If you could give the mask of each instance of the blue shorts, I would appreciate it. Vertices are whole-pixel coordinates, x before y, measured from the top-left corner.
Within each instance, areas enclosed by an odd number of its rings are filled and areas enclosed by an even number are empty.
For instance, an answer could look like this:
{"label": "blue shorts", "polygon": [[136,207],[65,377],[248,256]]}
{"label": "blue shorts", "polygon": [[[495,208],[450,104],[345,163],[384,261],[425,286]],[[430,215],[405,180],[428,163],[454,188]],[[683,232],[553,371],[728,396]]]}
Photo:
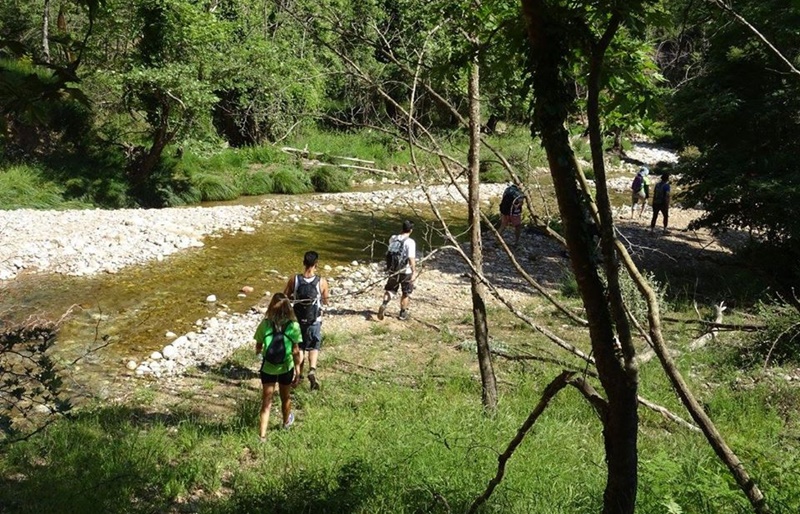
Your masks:
{"label": "blue shorts", "polygon": [[316,322],[311,324],[300,324],[300,327],[302,336],[302,340],[299,345],[300,351],[321,350],[321,322]]}

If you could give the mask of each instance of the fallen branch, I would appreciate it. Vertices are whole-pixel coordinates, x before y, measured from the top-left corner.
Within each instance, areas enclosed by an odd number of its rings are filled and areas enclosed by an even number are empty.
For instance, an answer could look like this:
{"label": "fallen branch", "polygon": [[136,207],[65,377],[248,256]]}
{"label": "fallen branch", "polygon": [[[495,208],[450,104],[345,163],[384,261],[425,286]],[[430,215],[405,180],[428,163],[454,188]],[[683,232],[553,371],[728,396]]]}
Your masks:
{"label": "fallen branch", "polygon": [[527,433],[544,411],[555,395],[568,385],[571,378],[575,375],[575,371],[564,371],[549,384],[545,389],[539,402],[519,429],[502,454],[498,456],[498,466],[496,474],[489,482],[484,492],[474,500],[466,514],[474,514],[480,506],[487,501],[496,487],[501,481],[504,475],[506,464],[510,459],[516,449],[521,443]]}
{"label": "fallen branch", "polygon": [[[689,344],[689,349],[692,351],[702,348],[710,341],[715,339],[718,329],[712,326],[711,330],[699,337]],[[723,301],[719,304],[714,306],[715,316],[713,324],[718,324],[722,322],[723,312],[727,309],[725,306]]]}
{"label": "fallen branch", "polygon": [[318,162],[314,165],[319,166],[324,166],[358,170],[363,171],[367,171],[378,175],[389,176],[395,176],[396,173],[386,170],[361,166],[345,164],[339,164],[322,162]]}
{"label": "fallen branch", "polygon": [[600,419],[605,427],[608,404],[583,377],[575,377],[576,372],[565,370],[546,387],[539,402],[519,429],[503,453],[498,456],[498,465],[496,474],[489,482],[484,492],[475,499],[467,511],[467,514],[473,514],[487,501],[504,476],[506,464],[512,457],[514,452],[521,443],[525,436],[547,407],[556,394],[568,385],[571,385],[580,391],[597,412]]}
{"label": "fallen branch", "polygon": [[697,319],[683,319],[671,317],[663,317],[662,320],[668,322],[690,324],[700,324],[714,329],[734,331],[756,331],[763,330],[767,328],[765,325],[755,324],[731,323],[723,323],[712,321]]}

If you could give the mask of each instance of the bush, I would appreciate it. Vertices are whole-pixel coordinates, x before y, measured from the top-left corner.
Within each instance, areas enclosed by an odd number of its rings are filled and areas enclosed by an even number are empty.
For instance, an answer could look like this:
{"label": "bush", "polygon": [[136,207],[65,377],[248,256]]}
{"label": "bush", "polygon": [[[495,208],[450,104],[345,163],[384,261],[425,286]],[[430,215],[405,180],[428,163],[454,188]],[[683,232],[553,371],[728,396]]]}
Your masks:
{"label": "bush", "polygon": [[251,172],[247,172],[242,179],[241,190],[241,194],[252,196],[272,193],[274,187],[274,183],[272,175],[264,171],[255,171]]}
{"label": "bush", "polygon": [[0,209],[34,208],[39,209],[44,209],[57,207],[63,203],[62,190],[57,184],[44,180],[37,169],[23,165],[9,167],[0,171]]}
{"label": "bush", "polygon": [[562,295],[569,298],[580,298],[576,277],[570,268],[564,267],[562,277],[559,285],[559,289]]}
{"label": "bush", "polygon": [[200,193],[201,201],[215,201],[232,200],[238,198],[240,191],[236,184],[233,176],[213,174],[200,174],[192,178],[194,185]]}
{"label": "bush", "polygon": [[766,304],[762,302],[759,306],[759,313],[767,329],[753,332],[748,339],[747,344],[740,356],[741,364],[748,365],[759,365],[772,364],[781,365],[790,363],[795,364],[800,363],[800,314],[795,307],[784,303],[774,304]]}
{"label": "bush", "polygon": [[[53,416],[66,414],[73,406],[62,395],[62,382],[55,364],[46,353],[55,342],[56,329],[52,324],[44,322],[37,325],[12,327],[0,333],[0,368],[4,373],[4,378],[0,385],[0,447],[24,436],[26,432],[32,432],[51,421]],[[43,413],[37,416],[37,410]]]}
{"label": "bush", "polygon": [[317,192],[342,192],[348,190],[350,185],[351,175],[348,171],[336,168],[324,167],[319,167],[311,174],[311,182]]}
{"label": "bush", "polygon": [[[620,287],[623,299],[634,318],[640,321],[646,317],[648,311],[646,299],[640,293],[634,281],[627,272],[621,270],[619,277]],[[660,308],[664,309],[667,289],[665,285],[656,280],[655,275],[651,272],[641,273],[650,284],[655,293]]]}
{"label": "bush", "polygon": [[298,194],[311,192],[313,189],[309,176],[300,169],[291,167],[282,167],[272,173],[273,185],[273,192],[281,194]]}
{"label": "bush", "polygon": [[245,148],[239,151],[245,155],[247,160],[252,163],[265,164],[287,163],[291,160],[291,156],[290,156],[271,145],[264,145]]}
{"label": "bush", "polygon": [[502,183],[509,180],[509,175],[503,166],[498,161],[481,161],[479,174],[481,183]]}

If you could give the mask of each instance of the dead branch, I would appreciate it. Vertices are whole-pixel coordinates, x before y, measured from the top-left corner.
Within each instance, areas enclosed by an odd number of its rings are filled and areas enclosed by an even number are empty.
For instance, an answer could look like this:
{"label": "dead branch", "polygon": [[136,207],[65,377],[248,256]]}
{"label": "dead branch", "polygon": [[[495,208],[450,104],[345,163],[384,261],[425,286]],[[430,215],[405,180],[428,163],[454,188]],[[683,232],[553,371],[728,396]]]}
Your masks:
{"label": "dead branch", "polygon": [[365,171],[369,172],[373,174],[385,176],[396,176],[397,174],[391,171],[374,168],[367,167],[355,165],[344,164],[340,164],[321,162],[316,162],[315,166],[344,168],[345,169],[353,169],[361,171]]}
{"label": "dead branch", "polygon": [[739,458],[727,444],[721,434],[703,408],[694,396],[685,380],[677,368],[667,348],[661,329],[660,311],[656,294],[642,275],[619,240],[615,241],[619,256],[640,292],[647,299],[650,335],[654,350],[660,361],[673,387],[721,461],[725,464],[757,513],[764,514],[771,512],[764,496],[754,480],[748,474]]}
{"label": "dead branch", "polygon": [[733,331],[746,331],[753,332],[763,330],[767,328],[765,325],[757,324],[724,323],[699,319],[683,319],[672,317],[663,317],[662,321],[677,323],[692,324],[699,324],[713,329]]}
{"label": "dead branch", "polygon": [[800,72],[784,54],[773,45],[757,28],[747,21],[744,17],[739,14],[729,5],[720,0],[708,0],[713,4],[725,12],[729,14],[741,24],[745,26],[749,30],[765,45],[786,65],[791,73],[800,76]]}
{"label": "dead branch", "polygon": [[702,431],[695,425],[687,421],[673,413],[664,407],[649,401],[645,398],[639,396],[638,401],[640,404],[663,415],[665,418],[696,432]]}
{"label": "dead branch", "polygon": [[561,374],[548,384],[535,408],[534,408],[508,445],[506,449],[498,458],[498,466],[496,474],[489,482],[484,492],[475,499],[467,511],[467,514],[474,514],[481,505],[487,501],[504,476],[506,464],[510,459],[516,449],[521,443],[527,433],[544,411],[555,395],[568,385],[575,373],[574,371],[563,371]]}
{"label": "dead branch", "polygon": [[689,344],[689,349],[692,351],[702,348],[710,341],[715,339],[718,329],[713,325],[721,323],[723,315],[723,313],[726,309],[723,301],[719,304],[714,306],[715,316],[712,326],[708,332],[702,335]]}

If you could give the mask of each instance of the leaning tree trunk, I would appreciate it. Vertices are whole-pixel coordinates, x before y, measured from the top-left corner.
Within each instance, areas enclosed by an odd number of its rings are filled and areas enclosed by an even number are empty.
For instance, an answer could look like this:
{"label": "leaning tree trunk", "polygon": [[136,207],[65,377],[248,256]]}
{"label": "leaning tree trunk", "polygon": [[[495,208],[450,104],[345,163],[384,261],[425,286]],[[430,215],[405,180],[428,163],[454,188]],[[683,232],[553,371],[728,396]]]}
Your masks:
{"label": "leaning tree trunk", "polygon": [[480,168],[480,111],[479,88],[480,80],[478,59],[476,54],[471,65],[468,84],[469,94],[469,122],[470,144],[468,157],[469,175],[469,210],[468,218],[470,227],[471,259],[477,273],[472,273],[471,280],[474,333],[477,349],[482,386],[482,402],[487,412],[494,413],[497,406],[497,389],[488,340],[488,330],[485,301],[485,289],[479,277],[483,269],[482,243],[481,234],[479,166]]}
{"label": "leaning tree trunk", "polygon": [[551,14],[544,0],[523,0],[523,9],[531,50],[531,68],[534,92],[534,127],[540,136],[546,152],[564,228],[564,232],[572,267],[586,311],[592,347],[600,380],[608,399],[608,417],[605,421],[604,441],[608,473],[604,499],[604,514],[626,514],[634,512],[637,488],[637,444],[638,426],[637,395],[638,381],[635,367],[626,367],[624,360],[617,357],[614,318],[604,284],[599,272],[599,262],[590,228],[591,219],[586,201],[578,184],[578,165],[569,141],[569,134],[565,127],[569,110],[573,101],[569,85],[564,79],[568,40],[561,24],[566,22]]}

